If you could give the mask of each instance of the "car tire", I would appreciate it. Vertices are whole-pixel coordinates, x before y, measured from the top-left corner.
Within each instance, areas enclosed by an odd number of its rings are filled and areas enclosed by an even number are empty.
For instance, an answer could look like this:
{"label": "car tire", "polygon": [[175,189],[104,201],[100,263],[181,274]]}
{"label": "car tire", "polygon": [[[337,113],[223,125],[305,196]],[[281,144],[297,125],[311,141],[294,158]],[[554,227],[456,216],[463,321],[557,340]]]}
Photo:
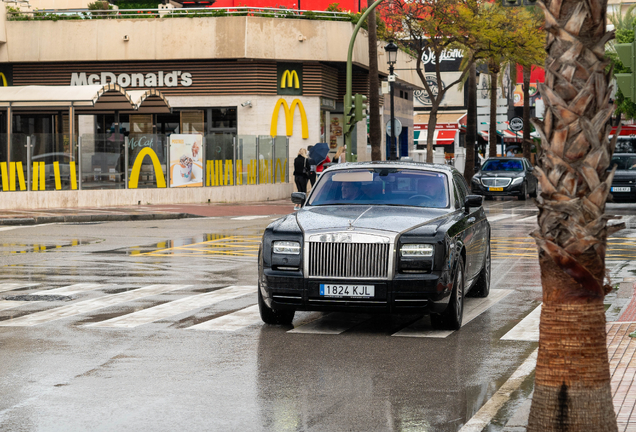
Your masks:
{"label": "car tire", "polygon": [[259,283],[258,290],[258,301],[259,311],[262,321],[267,324],[276,325],[289,325],[293,320],[295,314],[295,310],[290,310],[278,311],[274,310],[268,306],[263,299],[261,289]]}
{"label": "car tire", "polygon": [[535,185],[534,191],[531,194],[530,192],[530,197],[533,198],[537,198],[538,194],[538,185]]}
{"label": "car tire", "polygon": [[476,297],[480,297],[484,298],[488,296],[490,289],[491,267],[491,256],[490,243],[488,238],[487,251],[484,265],[481,271],[475,284],[471,290],[471,294],[472,294]]}
{"label": "car tire", "polygon": [[519,200],[521,200],[525,201],[527,198],[528,192],[527,187],[527,183],[524,182],[522,186],[521,194],[518,196]]}
{"label": "car tire", "polygon": [[453,288],[448,306],[442,314],[431,314],[430,317],[433,327],[437,329],[454,330],[460,330],[463,318],[465,281],[464,270],[464,265],[463,258],[460,256],[457,266]]}
{"label": "car tire", "polygon": [[484,198],[485,200],[490,201],[494,200],[494,197],[489,195],[485,195]]}

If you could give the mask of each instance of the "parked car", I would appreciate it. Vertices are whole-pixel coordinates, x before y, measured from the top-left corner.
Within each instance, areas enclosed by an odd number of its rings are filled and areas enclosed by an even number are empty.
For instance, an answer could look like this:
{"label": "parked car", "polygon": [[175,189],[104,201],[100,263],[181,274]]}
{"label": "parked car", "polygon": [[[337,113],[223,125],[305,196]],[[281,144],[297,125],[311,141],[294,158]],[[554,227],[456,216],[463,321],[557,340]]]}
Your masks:
{"label": "parked car", "polygon": [[470,195],[467,183],[457,170],[450,166],[396,161],[337,164],[325,170],[308,196],[304,193],[292,193],[292,202],[303,205],[300,210],[272,222],[265,230],[259,252],[258,269],[258,303],[263,321],[270,324],[286,324],[291,322],[296,311],[331,311],[408,314],[430,314],[433,325],[439,328],[458,329],[462,323],[464,296],[470,291],[485,298],[490,291],[490,226],[483,211],[481,195]]}
{"label": "parked car", "polygon": [[488,158],[483,164],[478,172],[472,177],[471,184],[471,188],[472,192],[484,196],[488,199],[497,196],[516,196],[521,200],[526,200],[528,195],[531,197],[537,197],[538,191],[538,181],[533,172],[533,168],[528,160],[524,158],[510,157],[499,157],[495,158]]}
{"label": "parked car", "polygon": [[612,183],[610,191],[613,197],[614,201],[623,201],[636,202],[636,153],[615,153],[612,157],[609,167],[613,168],[616,164],[617,168]]}

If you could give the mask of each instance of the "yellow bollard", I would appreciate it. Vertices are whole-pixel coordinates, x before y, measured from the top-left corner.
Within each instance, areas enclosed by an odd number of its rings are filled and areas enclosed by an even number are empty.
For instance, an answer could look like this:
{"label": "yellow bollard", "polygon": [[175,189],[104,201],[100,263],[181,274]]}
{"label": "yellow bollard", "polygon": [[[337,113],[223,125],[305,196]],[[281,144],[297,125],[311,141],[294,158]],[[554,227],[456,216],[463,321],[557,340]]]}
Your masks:
{"label": "yellow bollard", "polygon": [[77,187],[77,183],[76,172],[75,161],[70,161],[70,173],[71,189],[76,191]]}
{"label": "yellow bollard", "polygon": [[39,162],[40,180],[40,190],[43,191],[45,190],[46,181],[45,174],[45,164],[42,160],[42,162]]}
{"label": "yellow bollard", "polygon": [[15,162],[10,162],[9,165],[9,190],[11,191],[15,191]]}
{"label": "yellow bollard", "polygon": [[55,184],[56,190],[61,190],[61,179],[60,174],[59,163],[60,162],[56,161],[53,163],[54,167]]}
{"label": "yellow bollard", "polygon": [[17,173],[20,189],[22,191],[26,190],[26,186],[24,176],[23,166],[21,161],[20,161],[16,163]]}
{"label": "yellow bollard", "polygon": [[215,167],[216,173],[215,177],[216,179],[215,185],[223,185],[223,175],[222,177],[223,172],[222,161],[220,160],[215,160]]}
{"label": "yellow bollard", "polygon": [[214,185],[213,184],[214,180],[213,176],[214,174],[213,165],[212,161],[208,160],[207,162],[206,160],[206,186]]}
{"label": "yellow bollard", "polygon": [[233,172],[233,164],[232,160],[226,160],[225,163],[225,185],[234,185]]}
{"label": "yellow bollard", "polygon": [[8,191],[9,187],[8,176],[7,166],[7,162],[1,162],[0,165],[0,172],[2,176],[2,185],[3,191]]}

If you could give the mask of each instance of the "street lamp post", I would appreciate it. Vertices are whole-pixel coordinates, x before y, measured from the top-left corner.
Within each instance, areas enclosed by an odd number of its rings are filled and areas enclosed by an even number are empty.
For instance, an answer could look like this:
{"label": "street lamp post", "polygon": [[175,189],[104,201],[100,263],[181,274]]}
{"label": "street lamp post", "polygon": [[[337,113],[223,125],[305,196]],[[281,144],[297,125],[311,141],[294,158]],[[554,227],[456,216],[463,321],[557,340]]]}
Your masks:
{"label": "street lamp post", "polygon": [[388,57],[387,62],[389,66],[389,75],[388,79],[390,86],[390,103],[391,107],[390,112],[391,137],[390,138],[390,153],[389,160],[397,160],[397,148],[395,138],[395,124],[394,101],[394,84],[395,80],[394,71],[394,65],[397,59],[398,46],[391,42],[384,47]]}

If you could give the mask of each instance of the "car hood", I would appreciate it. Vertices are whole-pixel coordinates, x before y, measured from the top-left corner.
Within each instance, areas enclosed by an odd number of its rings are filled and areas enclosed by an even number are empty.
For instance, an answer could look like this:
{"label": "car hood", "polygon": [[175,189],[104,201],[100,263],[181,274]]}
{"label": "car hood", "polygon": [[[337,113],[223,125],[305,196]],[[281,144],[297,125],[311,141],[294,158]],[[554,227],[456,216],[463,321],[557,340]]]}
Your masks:
{"label": "car hood", "polygon": [[352,228],[371,229],[399,233],[423,224],[436,222],[440,224],[451,210],[447,209],[439,209],[393,206],[346,205],[348,206],[325,206],[304,208],[297,212],[297,220],[303,231],[309,231],[329,229],[338,230]]}

